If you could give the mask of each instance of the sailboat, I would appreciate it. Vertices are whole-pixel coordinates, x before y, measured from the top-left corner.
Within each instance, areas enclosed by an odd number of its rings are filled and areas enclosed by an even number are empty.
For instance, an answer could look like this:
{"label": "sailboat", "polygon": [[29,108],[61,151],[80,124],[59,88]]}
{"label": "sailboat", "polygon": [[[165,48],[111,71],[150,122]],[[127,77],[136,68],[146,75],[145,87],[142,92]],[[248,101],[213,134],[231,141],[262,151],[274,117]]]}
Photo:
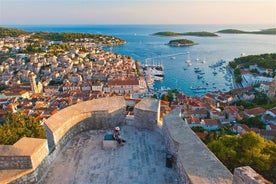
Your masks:
{"label": "sailboat", "polygon": [[199,58],[198,56],[196,59],[197,64],[198,63],[200,59]]}
{"label": "sailboat", "polygon": [[206,61],[205,56],[202,61],[203,64],[207,62]]}
{"label": "sailboat", "polygon": [[189,52],[187,52],[187,58],[186,62],[188,66],[191,66],[192,65],[191,60],[189,54]]}

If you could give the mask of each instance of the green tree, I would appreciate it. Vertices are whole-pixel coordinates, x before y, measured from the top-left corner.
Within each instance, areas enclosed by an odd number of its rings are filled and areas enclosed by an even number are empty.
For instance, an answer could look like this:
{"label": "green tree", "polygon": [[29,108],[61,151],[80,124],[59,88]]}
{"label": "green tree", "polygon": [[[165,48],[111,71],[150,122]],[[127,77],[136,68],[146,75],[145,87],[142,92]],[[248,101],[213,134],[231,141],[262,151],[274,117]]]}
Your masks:
{"label": "green tree", "polygon": [[191,127],[191,129],[195,132],[204,132],[204,128],[202,127]]}
{"label": "green tree", "polygon": [[164,94],[161,96],[161,100],[165,101],[169,101],[167,96],[168,95]]}
{"label": "green tree", "polygon": [[257,117],[245,118],[240,121],[239,122],[239,123],[248,125],[250,128],[254,128],[265,129],[265,124],[261,121],[259,117],[255,116]]}
{"label": "green tree", "polygon": [[241,166],[248,165],[266,178],[272,181],[276,182],[276,170],[275,166],[276,162],[276,144],[272,141],[267,140],[263,138],[254,132],[248,132],[241,136],[227,135],[211,142],[207,145],[210,150],[223,162],[223,164],[227,166],[229,170],[233,171],[234,168]]}
{"label": "green tree", "polygon": [[6,117],[5,115],[6,122],[0,125],[0,144],[12,145],[13,144],[23,137],[24,137],[45,138],[46,136],[44,128],[40,123],[40,122],[33,117],[32,116],[28,116],[22,111],[21,111],[17,113],[7,112]]}

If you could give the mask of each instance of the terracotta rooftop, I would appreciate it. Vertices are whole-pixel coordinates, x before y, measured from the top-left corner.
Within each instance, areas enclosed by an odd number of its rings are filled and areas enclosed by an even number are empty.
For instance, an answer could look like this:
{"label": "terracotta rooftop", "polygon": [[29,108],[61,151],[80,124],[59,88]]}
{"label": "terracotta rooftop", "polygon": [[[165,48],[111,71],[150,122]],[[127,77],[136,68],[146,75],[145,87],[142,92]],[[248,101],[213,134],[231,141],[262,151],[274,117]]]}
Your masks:
{"label": "terracotta rooftop", "polygon": [[264,108],[260,107],[255,107],[257,108],[250,109],[246,109],[245,112],[249,115],[256,115],[264,113],[266,110]]}
{"label": "terracotta rooftop", "polygon": [[110,81],[108,81],[108,85],[110,86],[111,85],[139,85],[139,80],[136,78],[131,78],[133,79],[126,78],[128,79],[114,79]]}

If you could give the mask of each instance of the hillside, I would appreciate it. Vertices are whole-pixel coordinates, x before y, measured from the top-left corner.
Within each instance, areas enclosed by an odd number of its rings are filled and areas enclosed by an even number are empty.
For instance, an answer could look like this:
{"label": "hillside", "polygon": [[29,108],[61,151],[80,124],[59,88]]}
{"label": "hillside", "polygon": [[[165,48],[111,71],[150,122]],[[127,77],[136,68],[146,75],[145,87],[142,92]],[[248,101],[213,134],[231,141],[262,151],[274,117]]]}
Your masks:
{"label": "hillside", "polygon": [[78,40],[83,42],[83,39],[92,39],[89,41],[92,41],[96,43],[101,43],[105,45],[121,45],[126,43],[126,41],[117,37],[110,36],[98,34],[84,33],[78,33],[66,32],[61,33],[51,32],[39,32],[33,33],[18,29],[0,27],[0,38],[11,37],[17,37],[21,35],[23,35],[32,34],[29,41],[35,39],[51,41],[73,42],[74,42]]}
{"label": "hillside", "polygon": [[276,28],[272,28],[270,29],[266,29],[258,31],[244,31],[236,29],[226,29],[218,31],[218,33],[222,33],[237,34],[276,34]]}
{"label": "hillside", "polygon": [[238,58],[235,58],[234,61],[230,62],[229,61],[229,65],[233,68],[235,68],[239,65],[243,65],[244,68],[248,68],[250,65],[254,65],[256,64],[260,67],[264,68],[271,69],[275,70],[276,68],[276,53],[272,53],[270,54],[252,55],[247,56]]}
{"label": "hillside", "polygon": [[208,37],[219,36],[217,34],[210,32],[203,31],[199,32],[187,32],[182,34],[184,35],[191,36],[195,36]]}
{"label": "hillside", "polygon": [[203,31],[199,32],[189,32],[181,33],[166,31],[168,32],[158,32],[153,34],[153,35],[160,36],[196,36],[207,37],[218,36],[217,34],[210,32]]}
{"label": "hillside", "polygon": [[103,35],[99,34],[81,33],[76,33],[66,32],[61,33],[51,32],[39,32],[32,35],[31,39],[37,39],[53,41],[74,42],[73,41],[84,39],[86,38],[91,39],[95,39],[95,41],[100,42],[110,42],[115,40],[117,46],[118,45],[124,44],[127,42],[124,40],[119,38]]}
{"label": "hillside", "polygon": [[28,32],[23,30],[11,28],[6,28],[0,27],[0,38],[11,37],[17,37],[21,35],[31,34]]}
{"label": "hillside", "polygon": [[153,34],[153,35],[160,36],[181,36],[184,34],[180,33],[167,31],[165,32],[158,32]]}

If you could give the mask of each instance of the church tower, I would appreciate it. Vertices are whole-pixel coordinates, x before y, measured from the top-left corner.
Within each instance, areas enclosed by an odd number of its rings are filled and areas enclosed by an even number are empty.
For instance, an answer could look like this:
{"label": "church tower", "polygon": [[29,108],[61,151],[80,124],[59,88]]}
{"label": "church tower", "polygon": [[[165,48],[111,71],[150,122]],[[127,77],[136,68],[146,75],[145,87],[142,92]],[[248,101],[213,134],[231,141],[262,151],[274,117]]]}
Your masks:
{"label": "church tower", "polygon": [[32,71],[29,75],[29,78],[32,92],[35,93],[37,93],[36,76]]}
{"label": "church tower", "polygon": [[29,75],[29,79],[31,87],[31,89],[34,94],[37,93],[41,93],[43,90],[42,84],[39,82],[37,85],[36,80],[36,76],[32,71]]}
{"label": "church tower", "polygon": [[271,100],[275,101],[276,99],[276,76],[275,76],[269,89],[268,96]]}

